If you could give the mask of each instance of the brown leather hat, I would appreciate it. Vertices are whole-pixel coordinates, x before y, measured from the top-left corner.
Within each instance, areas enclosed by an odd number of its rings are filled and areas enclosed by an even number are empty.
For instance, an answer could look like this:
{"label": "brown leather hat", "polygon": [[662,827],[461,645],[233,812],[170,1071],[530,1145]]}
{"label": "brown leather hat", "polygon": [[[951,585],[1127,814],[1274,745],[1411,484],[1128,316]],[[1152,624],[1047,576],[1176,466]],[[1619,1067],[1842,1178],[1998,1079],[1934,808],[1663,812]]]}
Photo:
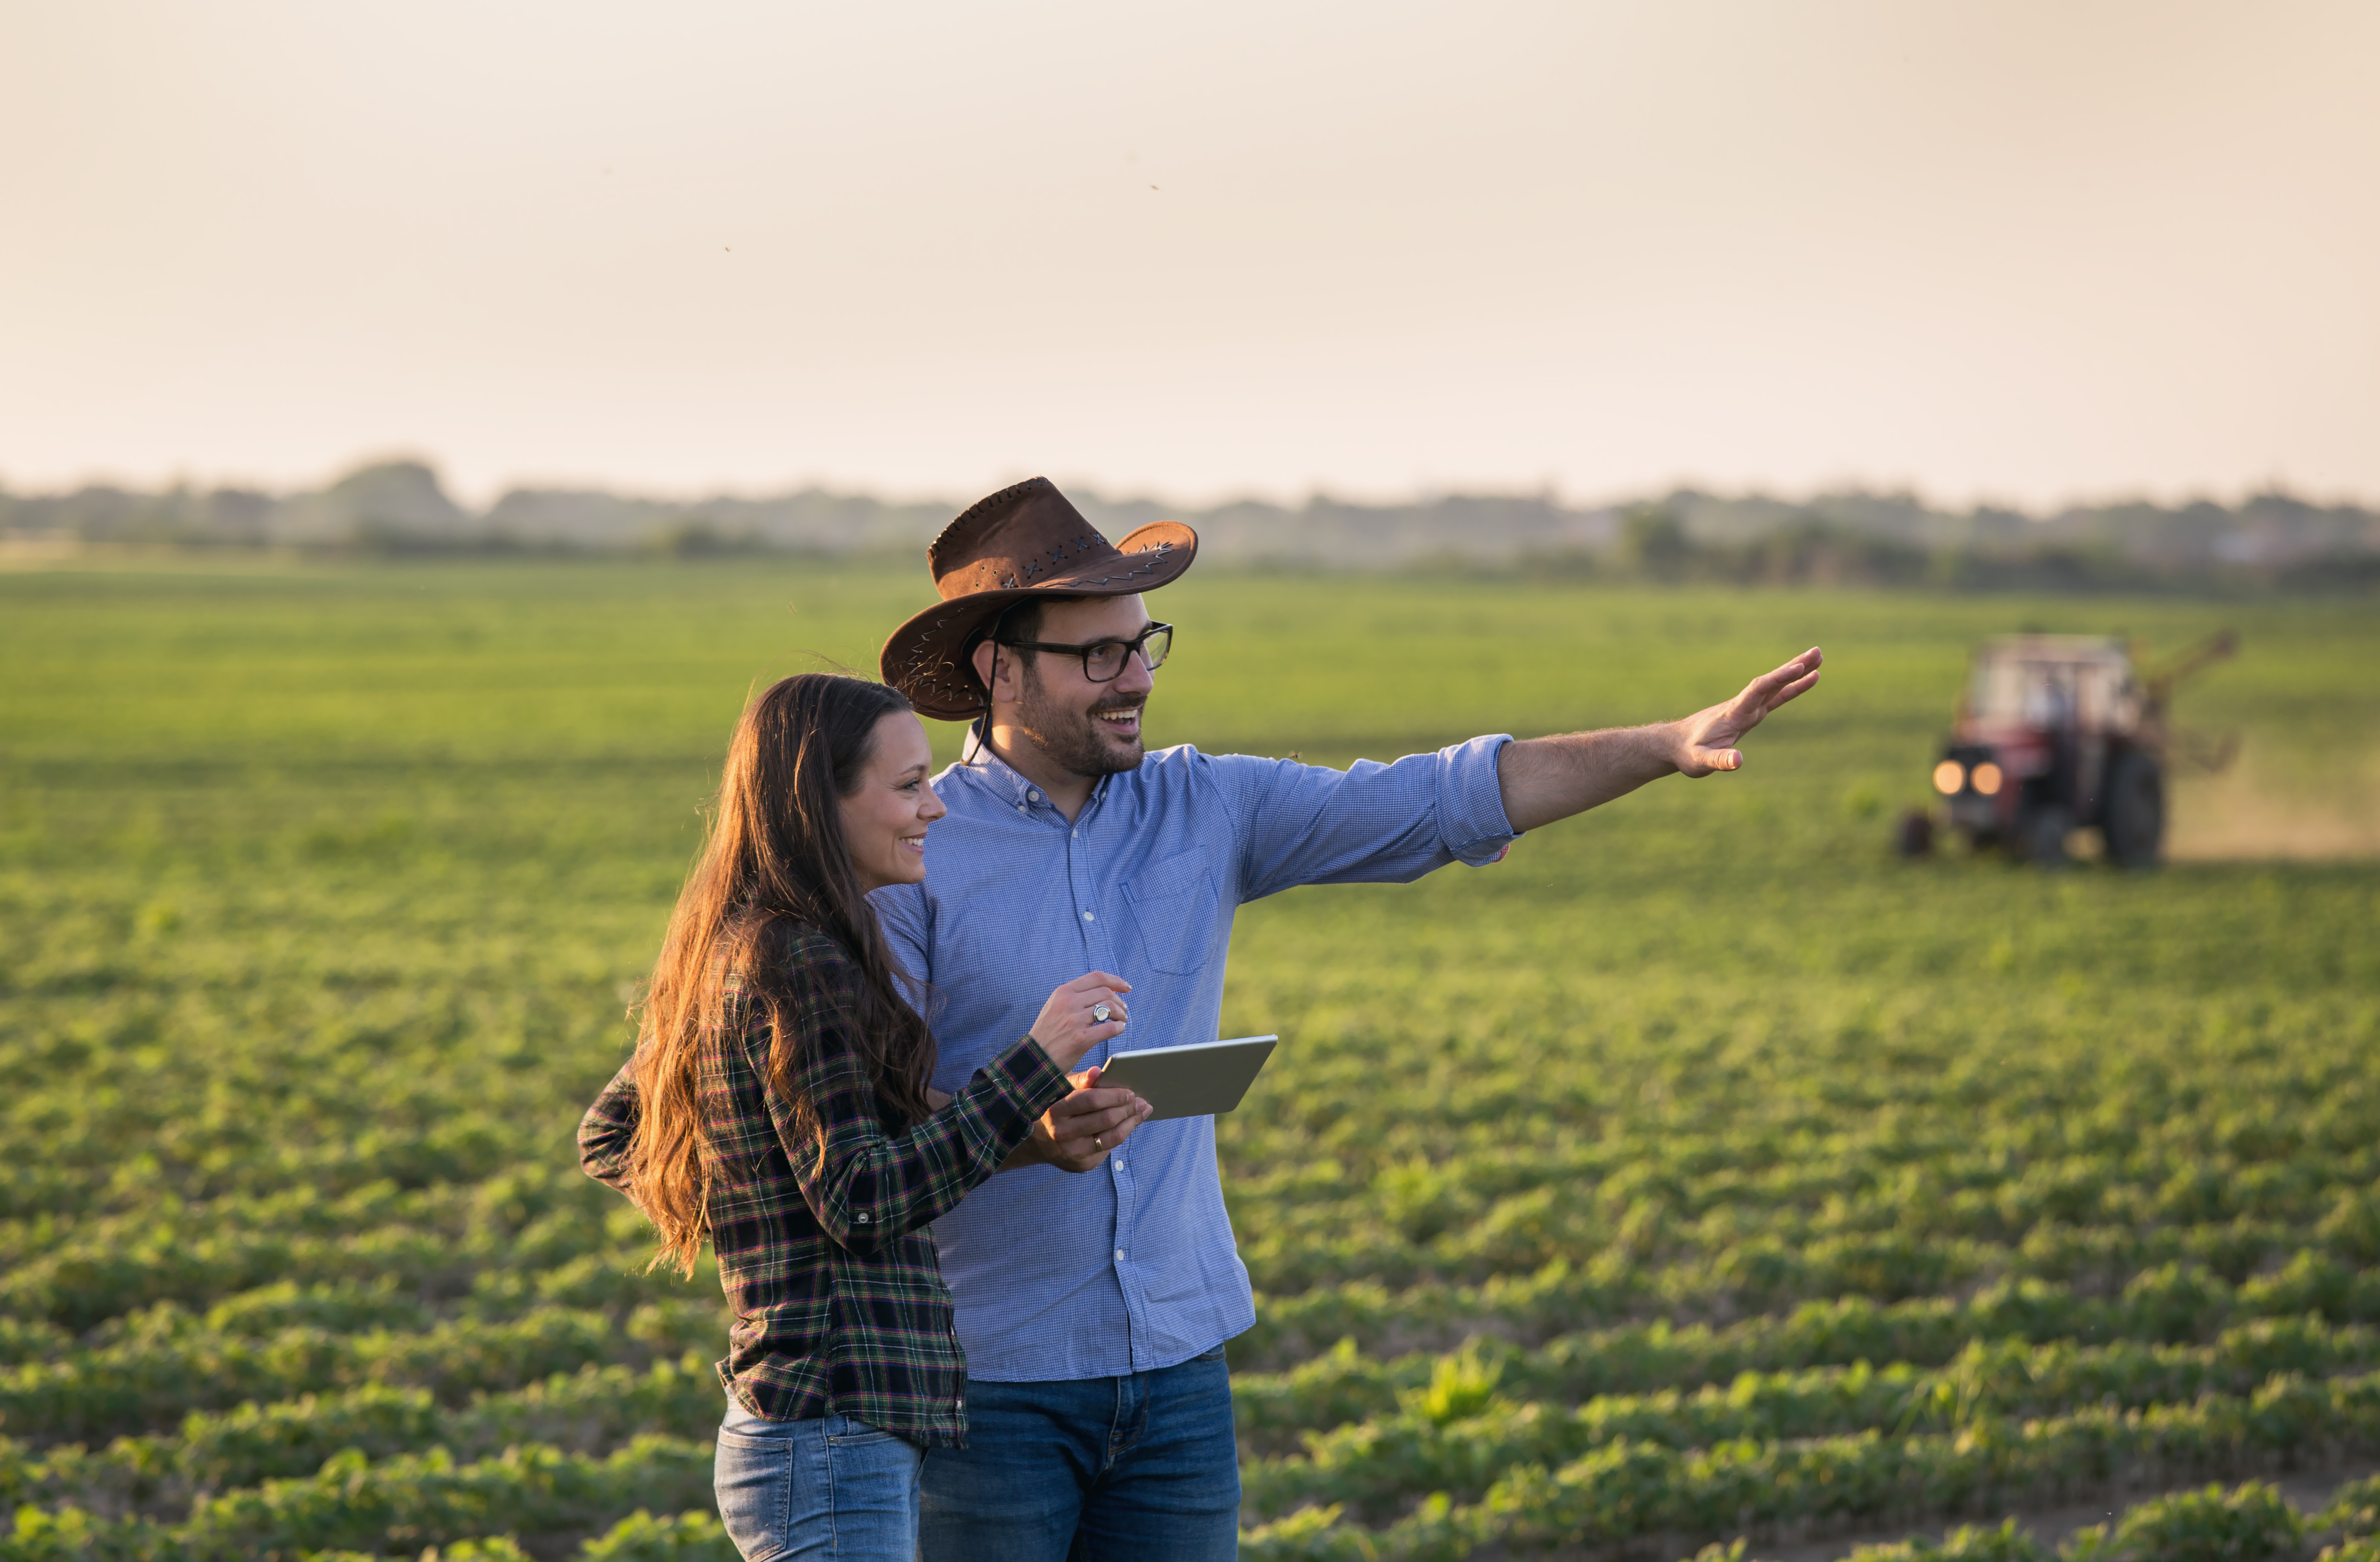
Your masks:
{"label": "brown leather hat", "polygon": [[1018,601],[1039,595],[1071,599],[1130,594],[1155,589],[1181,577],[1194,560],[1198,541],[1193,529],[1178,522],[1158,521],[1135,530],[1119,547],[1110,544],[1047,478],[1035,477],[979,500],[951,522],[927,551],[941,602],[902,625],[886,641],[880,659],[882,678],[908,697],[923,714],[943,720],[968,720],[987,709],[987,695],[967,659],[969,642],[990,620]]}

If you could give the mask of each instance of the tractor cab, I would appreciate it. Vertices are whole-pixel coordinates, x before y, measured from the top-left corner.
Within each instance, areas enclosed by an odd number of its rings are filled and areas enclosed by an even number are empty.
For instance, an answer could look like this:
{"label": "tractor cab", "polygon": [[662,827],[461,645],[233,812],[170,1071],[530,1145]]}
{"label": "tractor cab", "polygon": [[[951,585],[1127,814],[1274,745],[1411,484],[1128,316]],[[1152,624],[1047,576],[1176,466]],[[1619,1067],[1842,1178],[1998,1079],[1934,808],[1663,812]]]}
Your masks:
{"label": "tractor cab", "polygon": [[1979,847],[2001,846],[2021,858],[2043,863],[2063,861],[2067,835],[2080,827],[2097,830],[2112,860],[2128,867],[2150,867],[2161,860],[2166,825],[2167,699],[2182,676],[2231,653],[2237,641],[2227,632],[2194,648],[2171,667],[2151,677],[2140,674],[2125,643],[2113,638],[2035,634],[1995,637],[1976,650],[1954,725],[1931,777],[1951,826]]}

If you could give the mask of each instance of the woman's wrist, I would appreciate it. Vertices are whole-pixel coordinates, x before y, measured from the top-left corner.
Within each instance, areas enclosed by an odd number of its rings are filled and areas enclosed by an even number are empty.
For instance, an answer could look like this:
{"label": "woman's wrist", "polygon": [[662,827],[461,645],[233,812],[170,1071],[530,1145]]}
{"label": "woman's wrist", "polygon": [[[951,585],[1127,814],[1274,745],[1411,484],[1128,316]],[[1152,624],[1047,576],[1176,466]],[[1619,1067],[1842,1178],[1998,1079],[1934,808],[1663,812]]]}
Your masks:
{"label": "woman's wrist", "polygon": [[1070,1073],[1080,1062],[1082,1057],[1090,1048],[1085,1044],[1071,1057],[1065,1057],[1029,1031],[1023,1039],[1049,1067],[1061,1074]]}

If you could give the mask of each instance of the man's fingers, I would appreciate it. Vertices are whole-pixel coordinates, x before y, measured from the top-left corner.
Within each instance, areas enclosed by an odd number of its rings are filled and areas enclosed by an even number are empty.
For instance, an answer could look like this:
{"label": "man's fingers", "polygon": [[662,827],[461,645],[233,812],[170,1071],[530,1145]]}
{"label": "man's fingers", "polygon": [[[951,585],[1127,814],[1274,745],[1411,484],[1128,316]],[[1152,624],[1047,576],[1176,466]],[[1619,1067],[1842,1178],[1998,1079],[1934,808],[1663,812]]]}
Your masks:
{"label": "man's fingers", "polygon": [[1099,1113],[1068,1119],[1062,1132],[1055,1136],[1061,1144],[1088,1147],[1093,1139],[1104,1140],[1101,1148],[1111,1147],[1128,1127],[1136,1126],[1141,1119],[1141,1110],[1137,1105],[1128,1104]]}
{"label": "man's fingers", "polygon": [[1144,1104],[1128,1111],[1123,1119],[1114,1129],[1106,1136],[1105,1148],[1112,1149],[1122,1144],[1148,1117],[1153,1109]]}
{"label": "man's fingers", "polygon": [[1114,1113],[1079,1120],[1052,1142],[1053,1157],[1062,1168],[1076,1172],[1087,1171],[1123,1142],[1154,1111],[1143,1101]]}
{"label": "man's fingers", "polygon": [[1804,693],[1819,680],[1819,671],[1812,670],[1774,695],[1768,702],[1767,709],[1772,711]]}
{"label": "man's fingers", "polygon": [[1779,689],[1814,674],[1823,662],[1823,654],[1817,647],[1813,648],[1768,673],[1754,679],[1745,691],[1747,695],[1756,694],[1768,705],[1780,702],[1771,698]]}

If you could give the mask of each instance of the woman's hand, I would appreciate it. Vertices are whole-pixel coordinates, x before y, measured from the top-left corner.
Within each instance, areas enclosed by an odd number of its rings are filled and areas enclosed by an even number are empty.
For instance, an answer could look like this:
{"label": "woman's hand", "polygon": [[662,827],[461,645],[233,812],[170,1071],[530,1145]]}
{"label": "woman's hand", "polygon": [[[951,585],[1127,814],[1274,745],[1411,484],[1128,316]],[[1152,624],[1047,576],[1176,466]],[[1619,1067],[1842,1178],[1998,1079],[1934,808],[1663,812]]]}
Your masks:
{"label": "woman's hand", "polygon": [[1130,991],[1130,984],[1115,975],[1094,970],[1058,988],[1051,995],[1029,1032],[1062,1071],[1070,1071],[1092,1047],[1111,1039],[1125,1030],[1127,1012],[1123,995]]}
{"label": "woman's hand", "polygon": [[1051,1107],[1036,1124],[1031,1135],[1001,1167],[1002,1171],[1038,1164],[1051,1165],[1068,1172],[1082,1173],[1098,1168],[1154,1110],[1147,1102],[1126,1088],[1099,1086],[1100,1068],[1095,1068],[1068,1076],[1076,1089]]}

